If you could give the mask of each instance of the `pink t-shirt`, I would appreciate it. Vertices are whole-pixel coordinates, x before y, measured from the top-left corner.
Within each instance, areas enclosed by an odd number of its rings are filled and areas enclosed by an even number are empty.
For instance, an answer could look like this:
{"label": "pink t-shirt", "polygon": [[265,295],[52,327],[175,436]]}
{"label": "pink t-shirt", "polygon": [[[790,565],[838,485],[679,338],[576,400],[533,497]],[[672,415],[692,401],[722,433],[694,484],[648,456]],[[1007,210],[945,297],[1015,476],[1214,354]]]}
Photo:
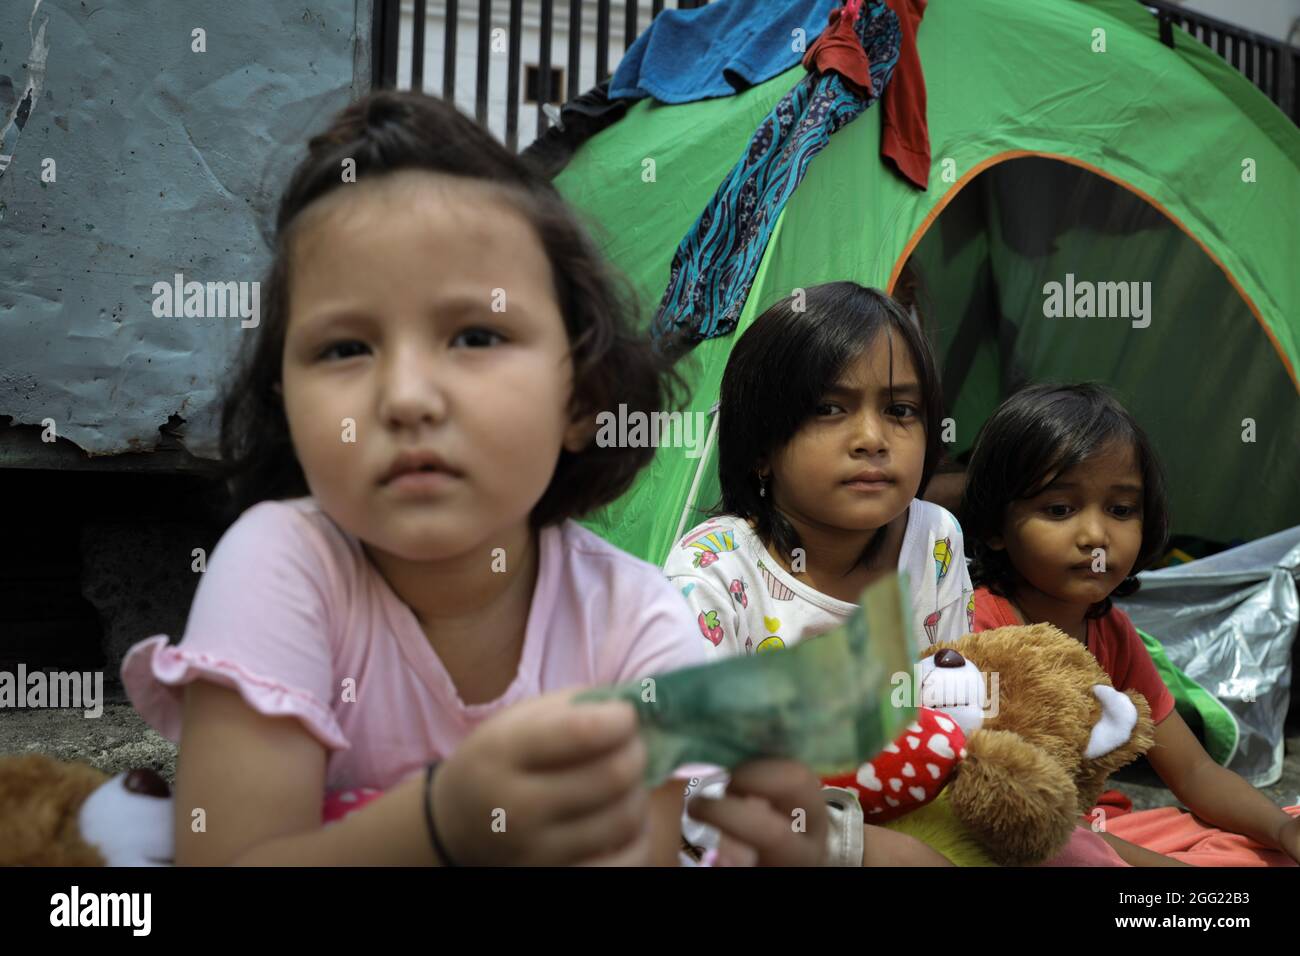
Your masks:
{"label": "pink t-shirt", "polygon": [[638,679],[702,662],[705,658],[692,612],[658,568],[623,552],[572,521],[540,531],[538,575],[516,678],[499,699],[482,704],[465,705],[410,608],[400,600],[365,555],[358,540],[343,531],[309,498],[263,502],[247,510],[227,531],[212,554],[196,594],[182,642],[174,646],[161,634],[134,645],[122,664],[122,681],[137,711],[157,731],[175,742],[180,739],[182,685],[201,678],[235,689],[260,714],[295,716],[329,752],[326,785],[329,790],[362,787],[388,788],[433,759],[448,756],[475,725],[512,704],[552,690]]}

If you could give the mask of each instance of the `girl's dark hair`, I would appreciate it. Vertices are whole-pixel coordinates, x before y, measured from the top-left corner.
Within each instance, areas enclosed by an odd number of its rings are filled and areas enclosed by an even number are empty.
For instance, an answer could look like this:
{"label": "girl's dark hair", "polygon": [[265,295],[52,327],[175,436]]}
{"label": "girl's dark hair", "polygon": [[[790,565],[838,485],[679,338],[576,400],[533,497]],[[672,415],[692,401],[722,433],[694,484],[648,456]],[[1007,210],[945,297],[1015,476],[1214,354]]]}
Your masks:
{"label": "girl's dark hair", "polygon": [[[1004,597],[1013,597],[1017,579],[1005,549],[995,550],[986,544],[992,537],[1002,535],[1007,507],[1015,500],[1032,497],[1042,491],[1055,476],[1079,465],[1117,440],[1134,448],[1143,485],[1142,544],[1133,570],[1111,593],[1124,598],[1140,588],[1136,574],[1162,553],[1168,536],[1168,514],[1163,473],[1150,440],[1135,419],[1105,388],[1092,382],[1072,385],[1041,384],[1024,387],[1002,403],[980,430],[969,463],[960,517],[973,557],[970,572],[974,583]],[[1089,608],[1087,618],[1101,617],[1111,609],[1111,596]]]}
{"label": "girl's dark hair", "polygon": [[[773,495],[761,496],[757,468],[786,445],[816,409],[846,367],[881,335],[900,338],[909,351],[921,390],[921,419],[925,428],[926,448],[919,494],[927,485],[941,455],[940,426],[942,411],[941,385],[929,344],[909,314],[887,294],[849,281],[838,281],[804,289],[804,310],[797,311],[793,294],[771,306],[742,334],[731,353],[721,384],[718,433],[721,500],[713,511],[752,520],[760,539],[788,556],[801,543],[790,521],[773,506]],[[885,535],[876,533],[859,559],[868,563],[878,551]]]}
{"label": "girl's dark hair", "polygon": [[[230,500],[231,519],[256,502],[310,494],[293,449],[281,396],[277,394],[287,326],[290,253],[295,222],[309,205],[338,189],[358,188],[343,181],[344,160],[354,160],[357,183],[403,170],[420,170],[489,184],[532,225],[549,260],[557,302],[567,330],[573,364],[573,393],[569,411],[573,419],[626,405],[629,411],[653,412],[674,406],[682,390],[681,380],[636,329],[636,302],[625,280],[610,268],[574,214],[545,177],[503,147],[485,130],[438,98],[410,92],[375,91],[342,110],[325,131],[313,137],[281,197],[275,224],[272,264],[262,283],[261,325],[243,357],[223,404],[220,447]],[[617,498],[654,454],[653,447],[601,447],[593,443],[577,455],[562,449],[553,478],[531,515],[532,526],[539,527],[586,513]]]}

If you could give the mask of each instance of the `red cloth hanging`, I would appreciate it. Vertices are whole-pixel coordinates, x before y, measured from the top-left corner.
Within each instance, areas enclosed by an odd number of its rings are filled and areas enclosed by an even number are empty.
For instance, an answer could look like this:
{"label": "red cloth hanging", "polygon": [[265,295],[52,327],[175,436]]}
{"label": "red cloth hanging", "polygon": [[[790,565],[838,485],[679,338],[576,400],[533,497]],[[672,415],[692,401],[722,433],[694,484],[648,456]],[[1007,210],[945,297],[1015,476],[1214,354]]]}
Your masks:
{"label": "red cloth hanging", "polygon": [[821,74],[831,71],[838,72],[860,95],[869,96],[873,89],[869,73],[869,60],[854,27],[857,18],[860,13],[861,0],[846,0],[844,6],[831,11],[827,27],[807,51],[802,64],[811,71]]}
{"label": "red cloth hanging", "polygon": [[902,37],[899,59],[884,98],[884,124],[881,150],[882,156],[892,160],[901,174],[920,189],[927,189],[931,158],[926,111],[926,86],[916,44],[917,31],[926,8],[926,0],[885,0],[899,18]]}
{"label": "red cloth hanging", "polygon": [[[921,189],[927,189],[931,158],[926,115],[926,93],[924,76],[916,46],[917,31],[926,7],[926,0],[884,0],[898,17],[901,35],[899,59],[883,97],[883,131],[880,155],[892,163],[903,177]],[[846,0],[843,7],[830,12],[828,26],[804,55],[803,65],[818,74],[834,70],[861,94],[868,95],[872,89],[868,58],[854,29],[854,23],[860,14],[861,0]]]}

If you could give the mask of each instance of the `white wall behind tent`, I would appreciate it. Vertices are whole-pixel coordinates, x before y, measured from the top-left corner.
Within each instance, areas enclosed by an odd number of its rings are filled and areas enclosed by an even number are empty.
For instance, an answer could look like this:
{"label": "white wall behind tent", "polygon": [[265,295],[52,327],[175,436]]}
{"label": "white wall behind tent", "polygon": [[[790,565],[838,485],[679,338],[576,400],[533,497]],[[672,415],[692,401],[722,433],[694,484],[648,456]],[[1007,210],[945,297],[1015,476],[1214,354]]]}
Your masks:
{"label": "white wall behind tent", "polygon": [[1300,0],[1187,0],[1179,5],[1189,11],[1204,14],[1281,41],[1295,45],[1300,44]]}

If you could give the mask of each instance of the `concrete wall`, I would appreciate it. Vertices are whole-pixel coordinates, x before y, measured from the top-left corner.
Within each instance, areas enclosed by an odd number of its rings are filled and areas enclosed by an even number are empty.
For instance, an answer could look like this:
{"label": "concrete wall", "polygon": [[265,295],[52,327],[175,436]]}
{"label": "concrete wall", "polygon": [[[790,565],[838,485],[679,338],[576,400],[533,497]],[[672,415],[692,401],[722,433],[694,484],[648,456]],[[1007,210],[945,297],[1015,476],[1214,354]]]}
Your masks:
{"label": "concrete wall", "polygon": [[[64,438],[93,456],[152,450],[169,419],[182,447],[195,456],[216,456],[218,394],[243,330],[240,317],[156,317],[154,285],[181,273],[188,282],[258,281],[267,261],[262,234],[278,191],[307,135],[369,85],[371,0],[141,0],[84,3],[79,0],[3,0],[0,7],[0,154],[0,243],[0,414],[32,429],[0,428],[0,465],[66,464],[67,443],[50,444],[37,436]],[[204,30],[201,53],[193,31]]]}

